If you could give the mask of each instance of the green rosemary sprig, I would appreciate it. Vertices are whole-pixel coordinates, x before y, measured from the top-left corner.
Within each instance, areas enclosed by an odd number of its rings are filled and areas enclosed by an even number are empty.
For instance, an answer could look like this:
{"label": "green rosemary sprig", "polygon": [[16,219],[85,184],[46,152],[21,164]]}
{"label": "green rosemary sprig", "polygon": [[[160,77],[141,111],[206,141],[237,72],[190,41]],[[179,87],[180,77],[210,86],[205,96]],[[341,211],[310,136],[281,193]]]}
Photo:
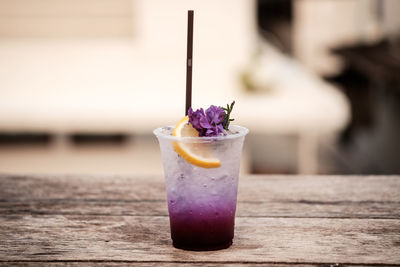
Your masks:
{"label": "green rosemary sprig", "polygon": [[226,131],[227,130],[229,129],[229,125],[231,121],[233,121],[235,120],[230,118],[230,117],[233,107],[235,103],[235,101],[234,101],[229,105],[228,103],[226,108],[222,107],[221,107],[226,113],[226,115],[223,123],[223,127]]}

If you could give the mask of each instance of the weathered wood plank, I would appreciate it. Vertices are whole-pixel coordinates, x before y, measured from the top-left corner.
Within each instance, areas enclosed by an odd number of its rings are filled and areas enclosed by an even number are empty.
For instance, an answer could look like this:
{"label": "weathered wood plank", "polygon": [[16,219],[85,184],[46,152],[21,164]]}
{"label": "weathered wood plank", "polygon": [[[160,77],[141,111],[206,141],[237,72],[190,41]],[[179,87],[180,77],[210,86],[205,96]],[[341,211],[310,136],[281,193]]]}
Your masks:
{"label": "weathered wood plank", "polygon": [[[249,267],[258,266],[266,266],[266,263],[268,266],[281,267],[291,267],[295,266],[300,267],[344,267],[379,266],[383,266],[380,264],[370,264],[366,265],[350,264],[329,263],[327,264],[314,264],[292,263],[279,263],[275,262],[271,263],[265,262],[261,263],[243,262],[234,263],[216,262],[210,260],[206,262],[162,262],[158,261],[154,262],[126,261],[105,261],[97,262],[89,261],[79,262],[75,261],[59,262],[31,262],[0,262],[0,267],[13,265],[11,266],[50,266],[54,267],[63,266],[108,266],[136,266],[151,267],[155,266],[157,267],[162,266],[199,267],[213,267],[222,265],[226,267],[249,266]],[[397,266],[395,265],[384,265],[387,266]]]}
{"label": "weathered wood plank", "polygon": [[[351,202],[347,201],[330,203],[310,202],[301,201],[296,202],[273,202],[263,201],[257,202],[239,201],[237,207],[237,217],[270,217],[321,218],[400,218],[399,202]],[[45,215],[99,215],[108,216],[123,215],[146,216],[168,216],[167,205],[166,200],[146,201],[127,201],[83,200],[59,199],[57,200],[46,200],[25,202],[17,201],[8,201],[0,202],[0,215],[20,214]]]}
{"label": "weathered wood plank", "polygon": [[95,199],[118,200],[133,200],[152,199],[156,198],[161,199],[165,199],[165,188],[163,178],[158,176],[140,177],[84,176],[70,176],[66,175],[60,176],[45,175],[41,176],[5,175],[0,175],[0,200],[20,200],[25,201],[47,199]]}
{"label": "weathered wood plank", "polygon": [[[145,199],[157,197],[164,199],[164,179],[159,176],[136,176],[132,177],[92,176],[45,175],[41,176],[37,175],[12,175],[0,174],[0,196],[10,199],[33,198],[37,199],[78,198],[86,199],[102,197],[108,199]],[[400,184],[400,176],[314,176],[268,175],[248,175],[240,177],[240,188],[246,189],[239,193],[247,200],[256,200],[283,193],[296,193],[286,196],[286,198],[301,196],[313,197],[313,200],[320,200],[323,193],[323,200],[330,201],[337,199],[343,200],[342,196],[352,195],[352,200],[366,199],[393,200],[400,200],[400,196],[396,192]],[[260,191],[260,186],[264,189]]]}
{"label": "weathered wood plank", "polygon": [[168,218],[164,216],[82,216],[42,215],[38,216],[22,215],[2,215],[0,219],[0,261],[36,261],[53,261],[57,260],[72,261],[124,261],[155,262],[159,261],[174,262],[212,262],[287,263],[334,263],[375,264],[400,264],[400,220],[386,219],[327,219],[305,218],[237,218],[236,235],[233,246],[226,250],[207,252],[190,252],[172,248],[169,232]]}
{"label": "weathered wood plank", "polygon": [[157,266],[162,262],[174,264],[211,266],[221,263],[234,265],[243,263],[254,265],[269,263],[279,266],[289,266],[295,263],[311,266],[323,264],[328,266],[333,263],[348,264],[400,264],[400,193],[400,180],[398,176],[373,177],[343,176],[241,176],[235,244],[227,250],[212,252],[190,252],[173,249],[170,240],[163,177],[133,177],[37,176],[33,177],[0,175],[0,265],[8,266],[11,260],[13,265],[40,265],[45,262],[57,265],[79,265],[90,260],[93,265],[128,264],[133,263],[148,266]]}
{"label": "weathered wood plank", "polygon": [[[400,177],[392,176],[370,177],[346,176],[243,176],[239,185],[238,216],[267,217],[322,217],[345,218],[400,218]],[[40,176],[30,177],[1,175],[0,180],[0,214],[66,214],[106,215],[167,216],[165,196],[165,190],[162,177],[91,177],[65,176],[51,177]]]}
{"label": "weathered wood plank", "polygon": [[271,263],[259,263],[245,262],[234,263],[214,262],[210,260],[206,262],[184,262],[167,262],[169,263],[159,261],[155,262],[145,262],[135,261],[131,262],[123,261],[116,261],[112,262],[108,261],[96,262],[90,262],[86,261],[82,262],[39,262],[0,262],[0,267],[5,266],[45,266],[51,266],[55,267],[62,266],[126,266],[134,266],[153,267],[166,266],[195,267],[213,267],[222,265],[226,267],[249,266],[249,267],[258,266],[266,266],[266,264],[271,265],[275,267],[293,267],[294,265],[298,267],[345,267],[349,266],[353,267],[370,266],[383,266],[381,265],[353,265],[332,263],[326,264],[313,264],[291,263],[279,263],[275,262]]}
{"label": "weathered wood plank", "polygon": [[[323,201],[330,202],[347,200],[352,201],[400,201],[400,197],[397,192],[400,187],[400,176],[318,176],[274,175],[248,175],[240,177],[239,194],[242,200],[254,201],[270,199],[294,200],[301,199],[312,201]],[[2,174],[0,178],[0,198],[5,199],[55,199],[59,198],[120,200],[165,199],[165,189],[163,177],[157,176],[116,177],[104,176],[38,176],[6,175]]]}

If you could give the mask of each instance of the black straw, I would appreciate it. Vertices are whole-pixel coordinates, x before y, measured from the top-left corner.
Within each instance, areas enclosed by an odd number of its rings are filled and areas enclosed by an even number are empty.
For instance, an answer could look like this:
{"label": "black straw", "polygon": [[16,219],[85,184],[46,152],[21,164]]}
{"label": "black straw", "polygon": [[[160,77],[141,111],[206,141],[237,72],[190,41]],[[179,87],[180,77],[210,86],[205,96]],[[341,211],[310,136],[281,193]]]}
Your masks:
{"label": "black straw", "polygon": [[189,9],[188,14],[188,22],[187,43],[187,47],[186,76],[186,98],[185,117],[187,114],[188,110],[191,106],[192,94],[192,69],[193,61],[192,57],[193,53],[193,23],[194,11]]}

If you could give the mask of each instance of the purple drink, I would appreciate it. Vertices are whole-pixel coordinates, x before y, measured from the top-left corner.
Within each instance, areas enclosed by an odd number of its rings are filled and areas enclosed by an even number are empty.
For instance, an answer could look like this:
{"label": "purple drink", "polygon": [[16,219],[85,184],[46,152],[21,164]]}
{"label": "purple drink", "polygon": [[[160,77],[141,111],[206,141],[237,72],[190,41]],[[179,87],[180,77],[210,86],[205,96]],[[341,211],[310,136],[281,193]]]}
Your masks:
{"label": "purple drink", "polygon": [[[231,245],[234,234],[234,225],[236,205],[239,168],[244,137],[248,130],[238,126],[230,126],[235,134],[219,137],[180,138],[171,136],[172,127],[158,128],[155,133],[159,140],[163,160],[169,213],[172,239],[174,247],[192,250],[210,250],[226,248]],[[176,153],[173,148],[173,143],[179,141],[204,146],[217,158],[221,161],[221,166],[217,168],[204,168],[193,165],[187,162]]]}
{"label": "purple drink", "polygon": [[[236,205],[237,177],[222,176],[217,178],[202,177],[201,182],[188,187],[183,181],[178,182],[178,187],[173,186],[168,192],[168,206],[170,218],[171,234],[174,244],[173,246],[190,249],[213,249],[227,247],[232,243],[234,232],[234,224]],[[175,192],[180,190],[185,192],[178,194]],[[177,189],[180,185],[181,189]]]}
{"label": "purple drink", "polygon": [[212,211],[202,211],[199,209],[198,215],[190,211],[178,213],[171,212],[170,208],[170,216],[171,234],[174,246],[179,248],[197,250],[210,250],[224,248],[228,247],[232,244],[232,240],[234,235],[234,224],[235,214],[225,214]]}

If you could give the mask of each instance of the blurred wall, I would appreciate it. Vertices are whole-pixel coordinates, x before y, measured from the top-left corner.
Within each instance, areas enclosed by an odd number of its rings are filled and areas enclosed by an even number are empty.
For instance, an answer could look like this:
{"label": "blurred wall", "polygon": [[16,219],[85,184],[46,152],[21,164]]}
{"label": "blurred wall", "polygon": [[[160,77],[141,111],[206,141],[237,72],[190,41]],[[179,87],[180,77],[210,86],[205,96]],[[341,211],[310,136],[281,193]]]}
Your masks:
{"label": "blurred wall", "polygon": [[397,38],[400,34],[400,1],[396,0],[383,0],[384,6],[383,5],[384,19],[383,17],[384,32],[389,36],[397,36]]}
{"label": "blurred wall", "polygon": [[130,0],[27,0],[0,0],[0,38],[100,38],[123,37],[132,37],[135,26],[133,22],[134,7],[134,1]]}
{"label": "blurred wall", "polygon": [[294,3],[294,52],[296,57],[305,65],[320,74],[325,75],[330,75],[335,74],[340,70],[342,63],[338,58],[330,54],[330,49],[345,45],[351,45],[357,43],[372,43],[381,40],[385,34],[398,35],[400,31],[400,1],[395,0],[297,0]]}

